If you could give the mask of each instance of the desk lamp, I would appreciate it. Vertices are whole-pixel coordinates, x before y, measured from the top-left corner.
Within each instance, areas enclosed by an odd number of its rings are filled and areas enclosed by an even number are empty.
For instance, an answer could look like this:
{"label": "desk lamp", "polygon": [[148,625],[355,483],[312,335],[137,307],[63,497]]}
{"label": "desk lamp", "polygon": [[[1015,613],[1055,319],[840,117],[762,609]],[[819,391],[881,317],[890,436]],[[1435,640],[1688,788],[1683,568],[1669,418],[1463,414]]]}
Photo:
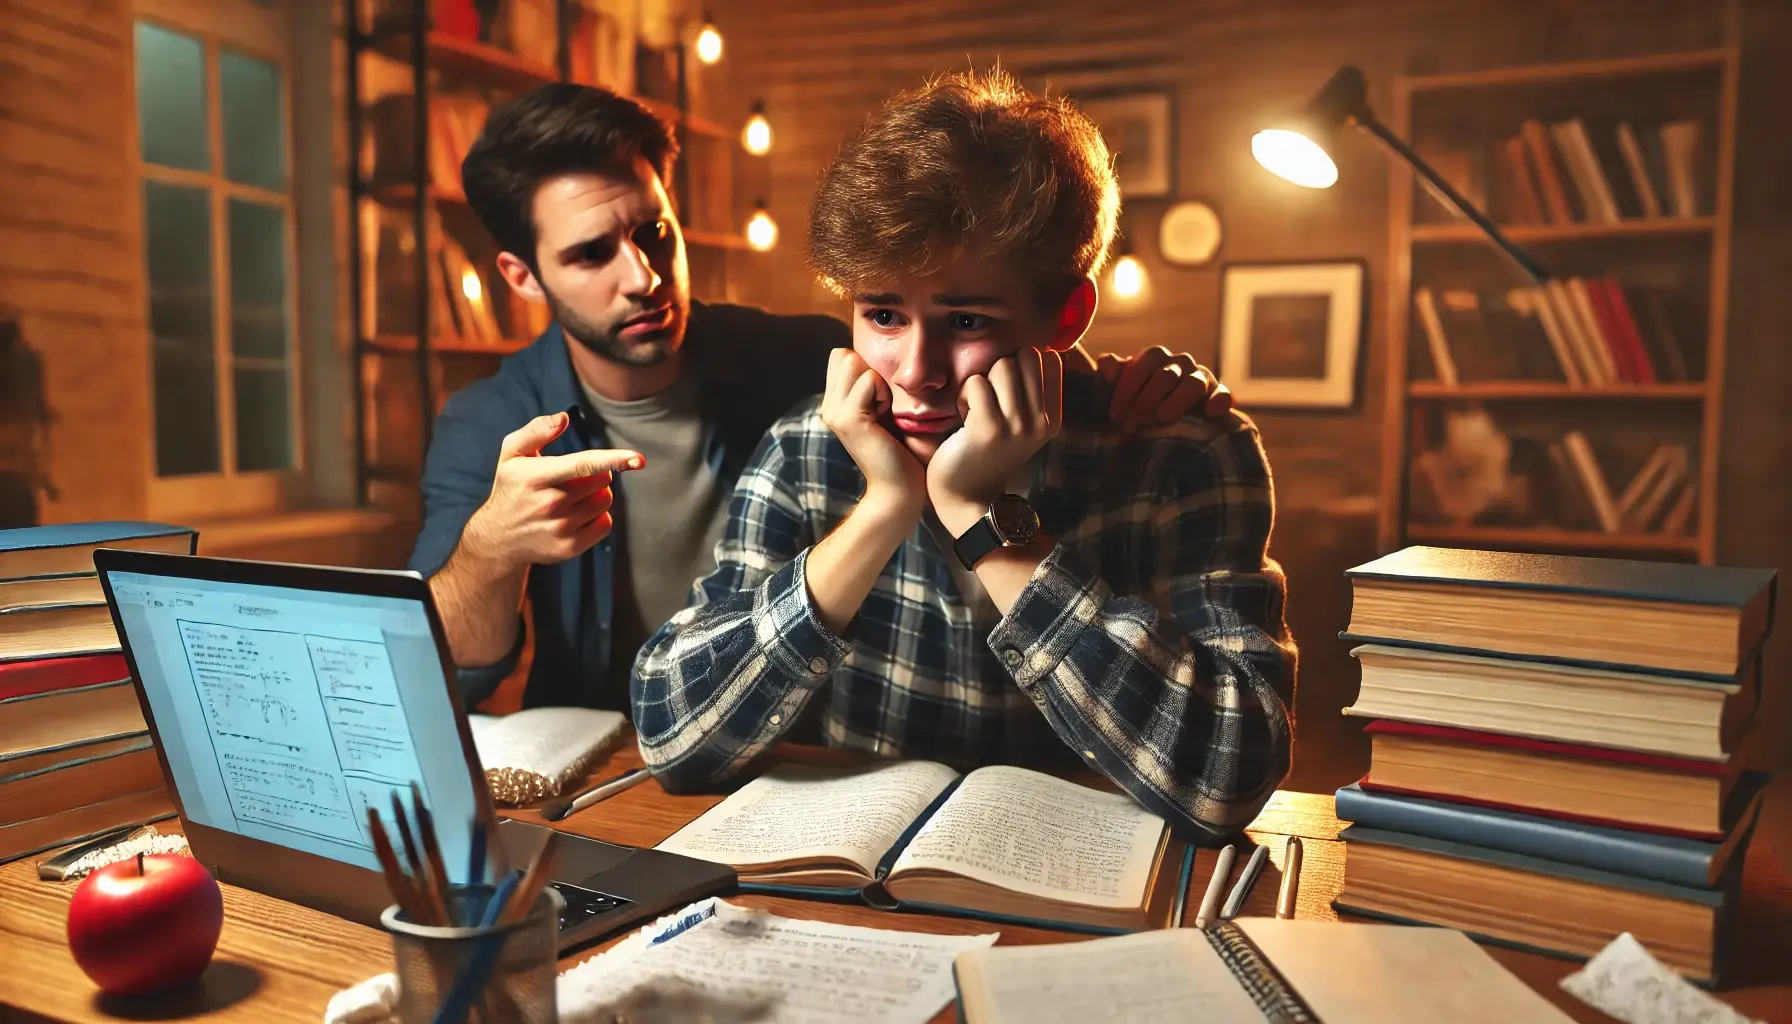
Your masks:
{"label": "desk lamp", "polygon": [[1295,184],[1311,188],[1328,188],[1338,180],[1338,170],[1330,154],[1343,128],[1356,127],[1366,131],[1413,168],[1430,191],[1475,224],[1537,283],[1544,283],[1550,276],[1535,259],[1505,236],[1496,225],[1375,116],[1366,99],[1366,76],[1355,66],[1342,66],[1303,109],[1258,132],[1252,139],[1252,154],[1266,169]]}

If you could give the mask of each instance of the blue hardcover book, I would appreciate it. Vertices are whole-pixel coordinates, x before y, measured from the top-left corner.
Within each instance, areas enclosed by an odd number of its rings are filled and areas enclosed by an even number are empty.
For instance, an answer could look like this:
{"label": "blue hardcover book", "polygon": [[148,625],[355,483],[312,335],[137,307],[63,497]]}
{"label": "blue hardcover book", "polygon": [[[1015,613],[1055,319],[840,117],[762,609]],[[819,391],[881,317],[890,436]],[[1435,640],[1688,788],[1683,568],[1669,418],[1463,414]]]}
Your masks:
{"label": "blue hardcover book", "polygon": [[663,842],[658,849],[735,866],[742,891],[861,903],[877,908],[968,917],[1002,923],[1109,935],[1166,927],[1190,884],[1193,847],[1122,793],[1105,792],[1025,769],[993,765],[961,776],[942,764],[897,760],[849,770],[783,763],[755,779]]}
{"label": "blue hardcover book", "polygon": [[1725,681],[1734,680],[1769,633],[1774,615],[1777,573],[1771,569],[1412,546],[1345,571],[1353,586],[1352,616],[1343,638],[1359,642],[1408,646],[1497,657]]}
{"label": "blue hardcover book", "polygon": [[1745,772],[1730,796],[1731,803],[1741,804],[1737,825],[1723,841],[1711,842],[1641,831],[1627,830],[1432,799],[1367,791],[1354,782],[1336,792],[1336,816],[1367,828],[1443,840],[1691,887],[1714,887],[1725,870],[1741,836],[1748,831],[1759,812],[1766,773]]}
{"label": "blue hardcover book", "polygon": [[77,574],[95,574],[91,551],[102,547],[152,551],[180,554],[194,554],[198,535],[192,528],[161,523],[133,521],[94,521],[39,526],[0,531],[0,581]]}

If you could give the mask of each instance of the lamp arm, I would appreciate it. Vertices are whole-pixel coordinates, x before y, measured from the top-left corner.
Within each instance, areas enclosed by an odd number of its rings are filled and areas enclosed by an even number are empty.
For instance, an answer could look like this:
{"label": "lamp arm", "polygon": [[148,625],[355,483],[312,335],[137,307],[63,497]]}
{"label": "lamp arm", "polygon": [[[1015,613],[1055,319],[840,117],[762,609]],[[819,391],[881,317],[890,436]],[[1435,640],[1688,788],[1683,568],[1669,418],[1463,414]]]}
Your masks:
{"label": "lamp arm", "polygon": [[1371,134],[1413,168],[1429,186],[1478,227],[1537,283],[1544,283],[1552,276],[1528,253],[1513,242],[1471,202],[1454,188],[1411,148],[1365,109],[1351,118],[1355,124]]}

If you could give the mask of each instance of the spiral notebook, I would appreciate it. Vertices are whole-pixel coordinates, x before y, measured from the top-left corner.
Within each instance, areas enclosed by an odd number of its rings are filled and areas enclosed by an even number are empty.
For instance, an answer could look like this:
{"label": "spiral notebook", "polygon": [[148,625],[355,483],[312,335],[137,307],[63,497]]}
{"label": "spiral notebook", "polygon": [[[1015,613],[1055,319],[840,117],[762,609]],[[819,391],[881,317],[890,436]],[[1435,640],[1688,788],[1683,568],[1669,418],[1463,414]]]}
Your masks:
{"label": "spiral notebook", "polygon": [[958,954],[953,965],[961,1019],[966,1024],[1045,1024],[1110,1019],[1146,1024],[1196,1019],[1213,1024],[1314,1024],[1431,1024],[1435,1021],[1568,1023],[1569,1018],[1460,932],[1451,929],[1266,918],[1239,918],[1202,930],[1190,928],[1151,931],[1074,943],[977,949]]}

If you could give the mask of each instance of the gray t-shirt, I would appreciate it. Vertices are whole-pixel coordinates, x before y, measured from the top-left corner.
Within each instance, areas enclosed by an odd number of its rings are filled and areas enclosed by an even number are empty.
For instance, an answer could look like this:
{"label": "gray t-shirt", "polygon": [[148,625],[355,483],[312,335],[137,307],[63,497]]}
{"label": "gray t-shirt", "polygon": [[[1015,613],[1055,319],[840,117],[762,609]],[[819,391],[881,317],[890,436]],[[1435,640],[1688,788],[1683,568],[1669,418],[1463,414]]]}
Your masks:
{"label": "gray t-shirt", "polygon": [[615,486],[614,531],[620,542],[613,628],[616,674],[626,680],[638,648],[670,617],[684,607],[692,583],[714,569],[713,551],[725,528],[731,492],[704,457],[705,424],[699,412],[697,380],[688,372],[663,393],[635,401],[613,401],[584,386],[585,395],[604,425],[611,448],[639,450],[645,458],[645,469],[620,473]]}

